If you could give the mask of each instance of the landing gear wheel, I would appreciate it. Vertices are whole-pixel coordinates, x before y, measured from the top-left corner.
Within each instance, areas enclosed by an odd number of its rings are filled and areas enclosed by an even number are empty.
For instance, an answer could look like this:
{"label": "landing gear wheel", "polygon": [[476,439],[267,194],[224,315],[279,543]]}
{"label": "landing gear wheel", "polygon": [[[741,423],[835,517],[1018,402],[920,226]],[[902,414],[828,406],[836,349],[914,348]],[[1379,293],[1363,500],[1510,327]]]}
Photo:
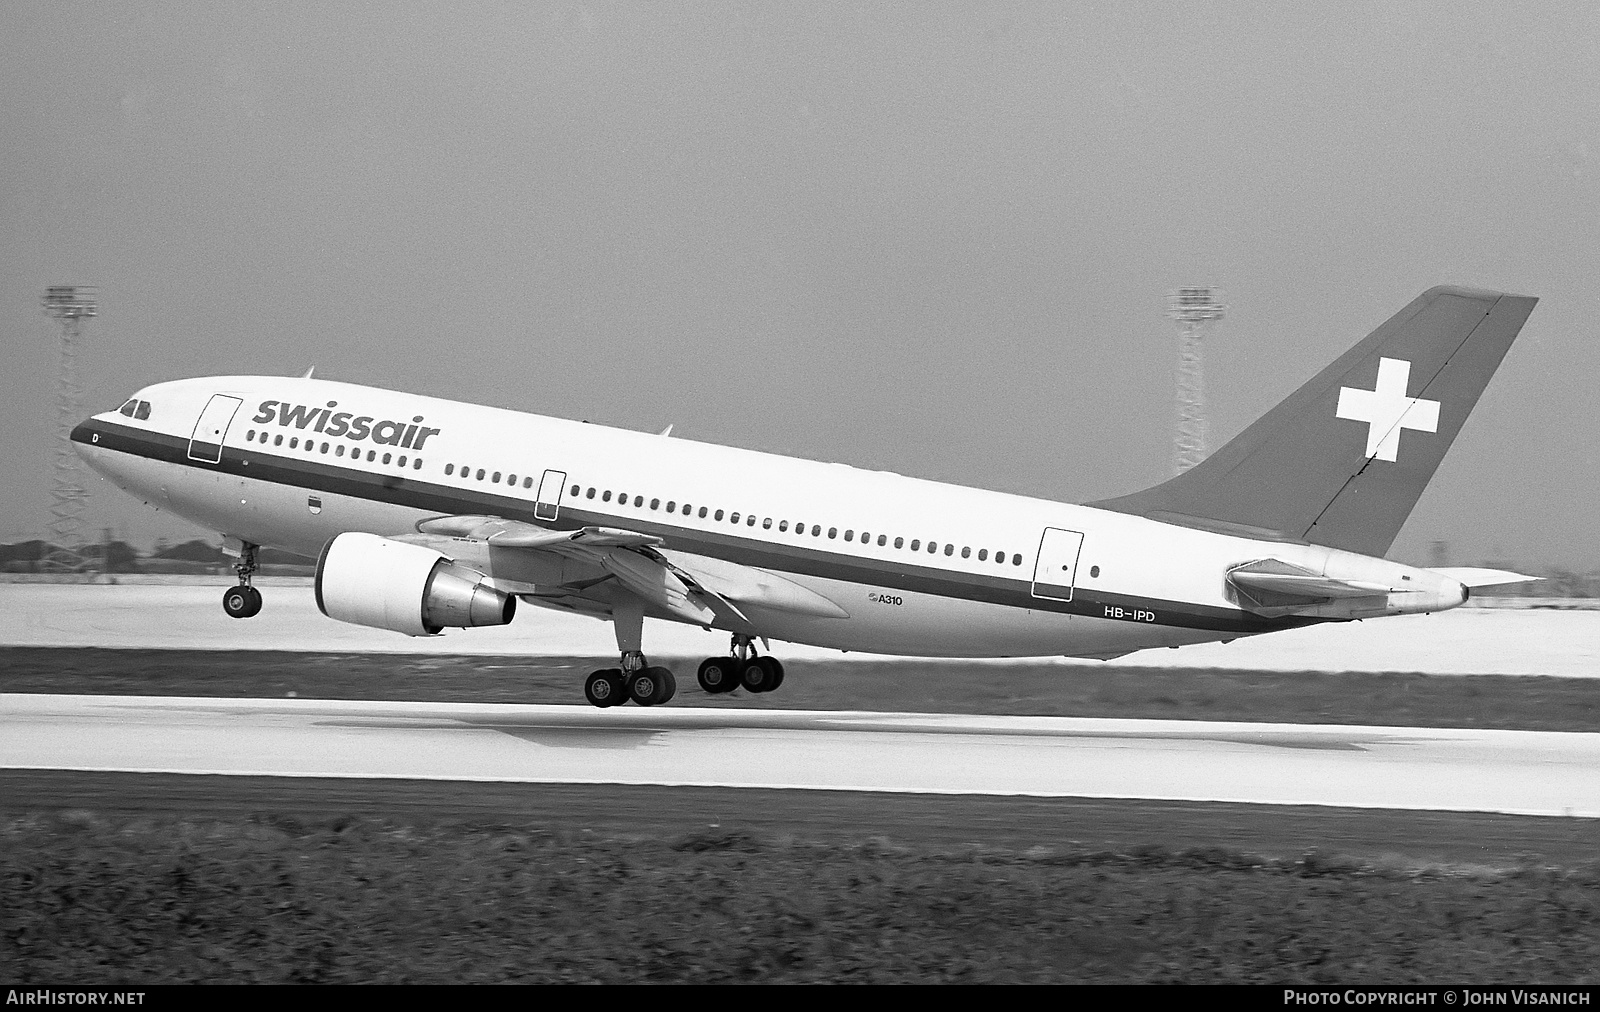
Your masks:
{"label": "landing gear wheel", "polygon": [[621,704],[627,701],[628,693],[619,669],[602,669],[594,672],[586,679],[584,689],[587,700],[594,706],[603,708]]}
{"label": "landing gear wheel", "polygon": [[717,694],[729,692],[739,687],[738,664],[733,657],[711,657],[702,662],[698,670],[697,679],[701,688],[709,694]]}
{"label": "landing gear wheel", "polygon": [[764,656],[748,659],[740,669],[740,681],[744,688],[753,693],[762,693],[774,690],[782,681],[782,666],[775,659]]}
{"label": "landing gear wheel", "polygon": [[233,618],[240,619],[252,617],[260,612],[262,605],[262,596],[253,586],[240,585],[228,589],[223,596],[223,607],[226,614]]}
{"label": "landing gear wheel", "polygon": [[782,663],[772,656],[764,656],[757,659],[758,663],[767,664],[772,674],[772,681],[766,691],[775,691],[783,685],[785,675]]}
{"label": "landing gear wheel", "polygon": [[675,692],[675,680],[668,669],[656,666],[642,668],[627,679],[627,696],[642,706],[651,706],[663,703],[670,699]]}

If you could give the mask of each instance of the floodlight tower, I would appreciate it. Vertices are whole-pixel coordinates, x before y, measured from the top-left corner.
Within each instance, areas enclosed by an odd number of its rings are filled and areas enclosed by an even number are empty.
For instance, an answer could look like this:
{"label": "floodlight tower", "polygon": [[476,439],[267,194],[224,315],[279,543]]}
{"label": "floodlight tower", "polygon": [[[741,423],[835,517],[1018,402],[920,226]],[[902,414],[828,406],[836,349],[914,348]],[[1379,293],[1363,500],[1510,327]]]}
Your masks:
{"label": "floodlight tower", "polygon": [[76,454],[72,447],[70,433],[76,421],[81,393],[76,373],[76,347],[84,320],[97,316],[96,294],[94,288],[81,286],[49,286],[42,300],[43,311],[61,324],[60,366],[57,385],[57,402],[59,429],[54,464],[49,546],[42,562],[44,570],[54,572],[80,572],[89,565],[80,550],[79,530],[83,523],[88,494],[78,480]]}
{"label": "floodlight tower", "polygon": [[1177,424],[1175,441],[1174,474],[1181,474],[1202,461],[1206,454],[1206,427],[1204,397],[1202,336],[1207,324],[1224,316],[1219,290],[1212,287],[1198,286],[1180,288],[1169,294],[1169,315],[1179,325],[1179,355],[1177,379]]}

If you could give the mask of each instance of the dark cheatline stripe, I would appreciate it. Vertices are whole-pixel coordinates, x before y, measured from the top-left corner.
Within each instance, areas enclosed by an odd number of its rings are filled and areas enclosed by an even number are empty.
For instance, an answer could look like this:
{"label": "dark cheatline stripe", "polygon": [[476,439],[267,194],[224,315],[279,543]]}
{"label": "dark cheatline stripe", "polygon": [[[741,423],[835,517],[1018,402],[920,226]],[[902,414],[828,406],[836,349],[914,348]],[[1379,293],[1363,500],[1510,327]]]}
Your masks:
{"label": "dark cheatline stripe", "polygon": [[[612,526],[663,537],[672,549],[769,570],[1011,607],[1156,625],[1252,634],[1320,622],[1304,618],[1267,619],[1237,610],[1077,588],[1071,601],[1033,597],[1031,579],[952,572],[888,560],[874,560],[661,523],[646,517],[599,512],[563,502],[560,519],[553,521],[535,519],[532,501],[482,490],[459,489],[395,473],[378,474],[265,451],[224,447],[220,463],[211,464],[189,459],[187,438],[91,419],[73,429],[72,440],[161,462],[450,515],[490,514],[558,530],[573,530],[586,526]],[[1065,587],[1045,592],[1065,594]]]}

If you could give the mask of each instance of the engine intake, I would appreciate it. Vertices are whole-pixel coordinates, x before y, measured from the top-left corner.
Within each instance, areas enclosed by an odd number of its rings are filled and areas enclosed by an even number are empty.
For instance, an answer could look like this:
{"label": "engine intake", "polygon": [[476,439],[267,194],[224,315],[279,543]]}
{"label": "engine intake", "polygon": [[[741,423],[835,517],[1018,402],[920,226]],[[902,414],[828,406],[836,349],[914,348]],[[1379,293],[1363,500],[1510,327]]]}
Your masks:
{"label": "engine intake", "polygon": [[515,614],[516,598],[490,585],[488,576],[457,564],[434,549],[364,533],[343,533],[330,540],[321,552],[315,576],[315,597],[321,613],[336,620],[418,636],[438,634],[444,627],[467,627],[509,624]]}

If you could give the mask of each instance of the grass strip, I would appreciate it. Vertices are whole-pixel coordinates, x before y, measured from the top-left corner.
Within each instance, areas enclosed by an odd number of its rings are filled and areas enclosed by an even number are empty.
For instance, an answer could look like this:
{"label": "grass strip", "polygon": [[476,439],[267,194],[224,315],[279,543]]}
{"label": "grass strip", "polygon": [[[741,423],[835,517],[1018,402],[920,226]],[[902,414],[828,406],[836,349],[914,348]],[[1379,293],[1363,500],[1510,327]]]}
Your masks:
{"label": "grass strip", "polygon": [[1594,982],[1600,963],[1600,868],[1384,866],[1311,854],[1275,861],[1219,848],[1179,851],[1150,847],[1118,851],[949,849],[903,846],[881,838],[823,842],[720,829],[662,838],[549,833],[529,827],[356,818],[117,819],[79,811],[14,818],[0,824],[0,965],[15,982],[144,983],[207,982],[1352,982]]}
{"label": "grass strip", "polygon": [[[1572,731],[1600,730],[1600,680],[1528,676],[1443,676],[1414,673],[1294,672],[957,662],[795,661],[786,665],[786,684],[775,694],[708,696],[695,685],[692,665],[678,662],[678,695],[671,705],[1184,719]],[[263,651],[234,652],[57,648],[0,648],[0,692],[257,697],[580,704],[582,678],[608,659],[562,657],[521,659],[492,656],[332,654]]]}

